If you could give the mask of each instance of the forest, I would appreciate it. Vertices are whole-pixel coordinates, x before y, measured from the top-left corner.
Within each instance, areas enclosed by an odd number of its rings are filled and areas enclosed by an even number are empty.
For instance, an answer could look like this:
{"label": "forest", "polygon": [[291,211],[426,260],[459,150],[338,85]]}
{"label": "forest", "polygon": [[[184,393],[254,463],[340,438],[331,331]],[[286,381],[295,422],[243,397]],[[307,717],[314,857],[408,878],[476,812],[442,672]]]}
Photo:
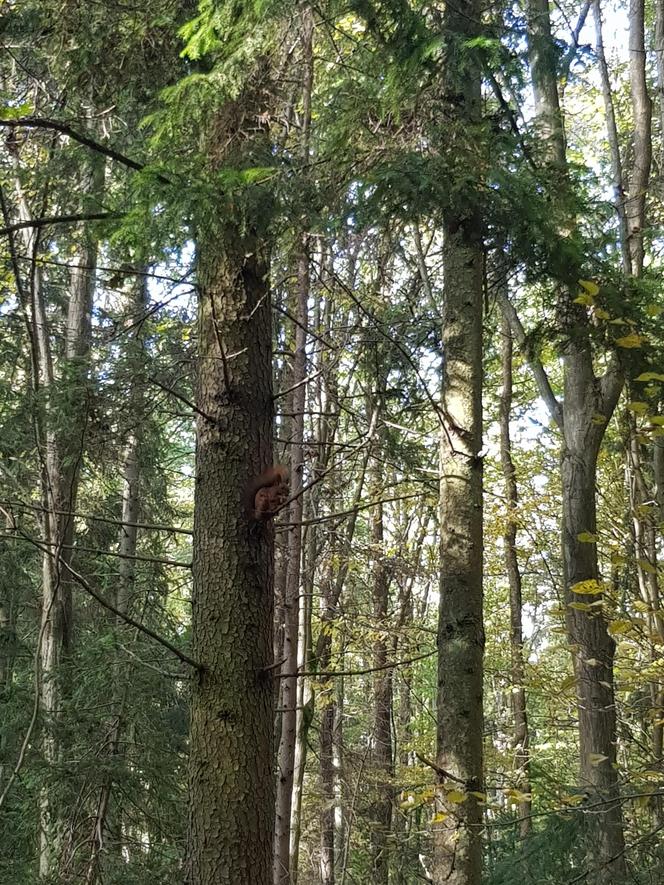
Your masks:
{"label": "forest", "polygon": [[664,231],[664,0],[0,0],[0,884],[5,885],[621,885],[664,884]]}

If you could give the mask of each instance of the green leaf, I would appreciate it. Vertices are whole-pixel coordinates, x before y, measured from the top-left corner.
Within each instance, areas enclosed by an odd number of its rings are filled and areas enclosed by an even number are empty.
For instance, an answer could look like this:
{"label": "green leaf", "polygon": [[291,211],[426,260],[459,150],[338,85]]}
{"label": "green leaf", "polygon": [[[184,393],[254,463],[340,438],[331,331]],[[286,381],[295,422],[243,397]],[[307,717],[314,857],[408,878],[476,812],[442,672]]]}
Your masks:
{"label": "green leaf", "polygon": [[596,543],[598,539],[598,535],[588,532],[582,532],[577,535],[577,540],[583,543]]}

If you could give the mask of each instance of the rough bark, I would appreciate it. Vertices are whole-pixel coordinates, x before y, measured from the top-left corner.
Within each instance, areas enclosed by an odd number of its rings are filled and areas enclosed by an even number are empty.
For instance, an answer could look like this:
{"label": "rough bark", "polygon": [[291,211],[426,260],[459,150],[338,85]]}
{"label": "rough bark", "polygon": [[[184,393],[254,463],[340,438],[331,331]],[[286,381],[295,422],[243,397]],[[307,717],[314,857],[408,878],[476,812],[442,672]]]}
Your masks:
{"label": "rough bark", "polygon": [[272,381],[270,296],[267,247],[249,226],[238,227],[221,218],[217,227],[201,231],[198,241],[199,320],[198,359],[196,483],[193,548],[192,634],[194,656],[202,668],[194,682],[192,696],[189,781],[190,801],[186,885],[267,885],[272,882],[272,851],[274,808],[273,749],[273,688],[272,663],[273,565],[274,532],[271,523],[255,523],[249,517],[245,493],[251,480],[272,462]]}
{"label": "rough bark", "polygon": [[522,582],[516,546],[517,530],[518,486],[512,455],[510,428],[510,418],[512,403],[512,387],[513,341],[509,322],[503,313],[501,327],[502,385],[499,407],[500,435],[500,457],[505,489],[505,497],[508,510],[503,535],[504,555],[510,593],[511,700],[514,725],[514,765],[517,789],[525,796],[518,803],[520,820],[519,829],[522,838],[528,837],[532,828],[531,814],[529,733],[525,684],[525,672],[522,615]]}
{"label": "rough bark", "polygon": [[[483,789],[483,667],[484,638],[483,623],[482,457],[482,324],[483,256],[478,224],[471,193],[466,210],[450,211],[444,221],[443,353],[440,464],[440,599],[438,633],[437,764],[442,782],[436,798],[436,813],[446,817],[433,825],[433,882],[450,885],[480,885],[482,862],[482,811],[477,797],[470,794]],[[464,127],[480,118],[480,70],[474,55],[456,45],[448,54],[446,76],[458,93],[454,123]],[[445,23],[448,39],[462,43],[477,35],[480,17],[479,4],[470,1],[462,10],[455,6],[446,6]],[[465,801],[456,804],[448,799],[446,788],[453,785],[465,792]],[[451,784],[443,771],[454,776]]]}

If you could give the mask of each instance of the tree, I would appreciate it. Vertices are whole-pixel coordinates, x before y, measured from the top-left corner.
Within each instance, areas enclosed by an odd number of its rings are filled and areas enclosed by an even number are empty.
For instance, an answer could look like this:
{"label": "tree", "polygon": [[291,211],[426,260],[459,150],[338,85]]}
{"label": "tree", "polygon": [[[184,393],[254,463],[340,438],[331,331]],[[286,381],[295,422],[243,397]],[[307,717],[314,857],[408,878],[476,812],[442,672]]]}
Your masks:
{"label": "tree", "polygon": [[[442,344],[443,356],[440,451],[440,603],[438,633],[437,755],[436,764],[441,784],[437,798],[434,831],[433,881],[458,885],[480,885],[482,861],[481,838],[482,814],[480,803],[483,787],[483,675],[482,468],[482,325],[483,265],[481,232],[474,185],[444,214],[444,278]],[[458,163],[470,162],[470,142],[464,142],[464,130],[476,130],[480,115],[480,67],[471,41],[479,34],[480,3],[472,3],[463,10],[446,6],[444,24],[446,44],[445,85],[456,94],[451,118],[457,129]]]}

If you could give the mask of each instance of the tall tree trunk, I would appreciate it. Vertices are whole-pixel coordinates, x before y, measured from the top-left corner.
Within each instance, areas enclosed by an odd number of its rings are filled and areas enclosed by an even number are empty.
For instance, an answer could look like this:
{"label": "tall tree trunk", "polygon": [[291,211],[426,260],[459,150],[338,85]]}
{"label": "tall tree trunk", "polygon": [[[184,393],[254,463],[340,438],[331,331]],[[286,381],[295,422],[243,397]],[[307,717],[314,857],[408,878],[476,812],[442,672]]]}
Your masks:
{"label": "tall tree trunk", "polygon": [[[561,328],[570,331],[563,347],[564,398],[561,408],[552,396],[549,384],[540,377],[538,383],[563,434],[561,458],[563,570],[567,597],[567,629],[574,660],[578,702],[581,781],[594,802],[604,803],[593,816],[587,854],[590,877],[603,878],[609,873],[619,880],[625,873],[624,839],[616,766],[616,723],[613,664],[614,644],[601,613],[601,593],[592,597],[597,604],[589,608],[588,595],[575,593],[574,586],[600,588],[596,546],[582,539],[596,532],[595,491],[597,457],[606,426],[596,421],[599,414],[608,422],[615,408],[624,381],[614,359],[602,379],[595,376],[585,314],[571,301],[579,272],[572,269],[567,280],[570,291],[560,301]],[[551,36],[548,0],[531,0],[528,7],[533,90],[541,99],[536,110],[544,121],[560,117],[555,53]],[[568,186],[563,126],[550,128],[547,146],[550,164],[560,171],[561,185]],[[550,41],[549,50],[537,56],[531,53],[539,40]],[[628,232],[631,224],[629,207],[626,212]]]}
{"label": "tall tree trunk", "polygon": [[[588,543],[587,536],[596,533],[595,491],[597,454],[603,433],[592,422],[592,415],[605,413],[598,407],[589,414],[589,409],[571,413],[565,423],[561,467],[563,502],[563,571],[567,597],[567,628],[573,653],[578,703],[581,784],[589,792],[591,804],[602,803],[592,817],[592,833],[587,860],[592,876],[603,877],[610,873],[613,882],[625,874],[623,829],[616,764],[616,718],[613,669],[615,644],[608,631],[601,609],[599,594],[591,595],[591,602],[598,605],[589,609],[587,590],[600,589],[596,544]],[[579,379],[568,366],[565,373],[566,383],[565,406],[575,398],[571,391]],[[586,387],[581,379],[579,387]]]}
{"label": "tall tree trunk", "polygon": [[630,89],[633,118],[633,162],[629,184],[629,192],[626,203],[626,209],[629,250],[633,275],[637,277],[642,275],[644,258],[644,237],[646,196],[649,182],[652,154],[651,122],[652,106],[647,87],[645,38],[644,33],[644,0],[629,0],[629,43]]}
{"label": "tall tree trunk", "polygon": [[[483,663],[484,641],[483,621],[482,458],[482,327],[483,256],[479,222],[470,193],[467,203],[470,209],[450,211],[444,221],[443,355],[440,462],[440,570],[440,601],[438,630],[437,763],[441,784],[438,789],[434,829],[433,881],[439,885],[480,885],[482,860],[482,809],[476,793],[483,789]],[[479,34],[481,6],[473,0],[462,8],[451,4],[445,7],[445,29],[449,42],[445,83],[457,93],[453,124],[464,128],[477,122],[480,115],[480,67],[466,43]],[[453,786],[464,793],[464,802],[450,801],[446,788]]]}
{"label": "tall tree trunk", "polygon": [[[388,661],[388,641],[386,632],[389,602],[389,577],[384,560],[384,529],[383,506],[380,502],[374,507],[372,515],[372,544],[374,557],[372,583],[373,612],[376,635],[373,645],[373,667],[377,668],[373,678],[373,704],[372,771],[376,796],[370,811],[372,832],[371,836],[372,882],[378,885],[387,885],[389,876],[389,855],[388,850],[392,819],[392,795],[391,778],[393,774],[392,735],[392,671],[384,669]],[[378,498],[382,490],[377,464],[374,468],[374,492]]]}
{"label": "tall tree trunk", "polygon": [[542,142],[549,153],[551,162],[557,165],[562,172],[566,167],[566,153],[564,124],[561,109],[556,75],[557,63],[557,50],[552,35],[549,7],[549,0],[527,0],[528,34],[528,53],[532,75],[532,85],[536,117],[541,130]]}
{"label": "tall tree trunk", "polygon": [[596,45],[595,51],[597,56],[605,112],[607,132],[611,161],[614,195],[614,202],[619,222],[619,242],[621,253],[622,266],[625,273],[630,275],[632,265],[629,244],[629,237],[625,201],[625,186],[617,125],[608,67],[605,54],[600,0],[593,0],[592,4],[595,23]]}
{"label": "tall tree trunk", "polygon": [[[193,548],[192,630],[193,655],[201,667],[192,689],[189,784],[190,798],[186,885],[267,885],[271,883],[274,809],[272,634],[274,528],[270,521],[258,523],[251,518],[247,495],[253,479],[272,463],[273,404],[271,342],[271,311],[268,244],[257,232],[258,218],[235,223],[224,210],[198,237],[198,273],[199,295],[196,482]],[[223,139],[219,122],[211,127],[211,170],[230,163],[246,162],[252,149],[261,155],[269,148],[260,133],[237,148],[237,138]],[[225,107],[223,117],[229,133],[240,131],[244,115],[259,121],[264,101],[248,87],[233,105]]]}
{"label": "tall tree trunk", "polygon": [[514,724],[514,764],[516,776],[516,786],[523,796],[518,802],[520,821],[520,834],[523,839],[530,834],[532,827],[531,815],[529,734],[525,684],[524,650],[522,620],[522,583],[516,547],[518,492],[515,467],[512,458],[510,423],[512,401],[513,341],[508,319],[503,312],[501,327],[502,383],[499,409],[500,423],[500,458],[505,487],[505,495],[508,509],[503,536],[504,555],[510,590],[510,619],[511,695]]}
{"label": "tall tree trunk", "polygon": [[[280,740],[277,756],[276,802],[273,885],[291,885],[291,856],[300,846],[291,846],[291,821],[297,736],[298,662],[298,644],[300,613],[300,584],[302,549],[304,412],[306,401],[306,352],[309,315],[308,305],[310,285],[309,258],[309,236],[302,231],[298,260],[298,275],[296,305],[295,344],[292,377],[292,415],[290,449],[292,503],[290,508],[285,597],[284,601],[283,662],[281,688],[281,717]],[[309,162],[313,65],[312,45],[313,31],[313,17],[308,5],[302,12],[304,67],[302,137],[302,153],[305,164]]]}

